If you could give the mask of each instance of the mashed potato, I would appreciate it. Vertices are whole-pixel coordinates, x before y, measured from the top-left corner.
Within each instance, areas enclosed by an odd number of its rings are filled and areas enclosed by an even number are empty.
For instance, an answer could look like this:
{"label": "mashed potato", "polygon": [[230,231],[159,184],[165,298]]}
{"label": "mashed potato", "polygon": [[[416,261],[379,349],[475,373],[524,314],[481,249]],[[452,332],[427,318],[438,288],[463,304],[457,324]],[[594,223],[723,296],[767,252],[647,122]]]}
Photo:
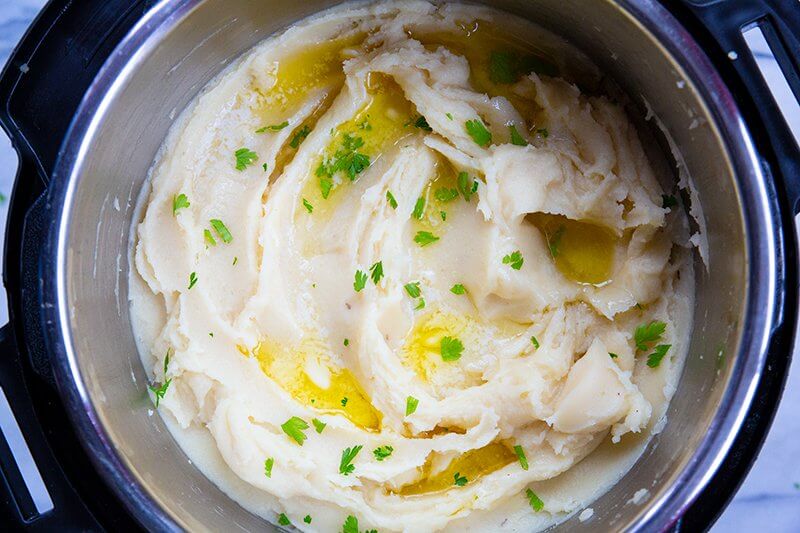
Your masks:
{"label": "mashed potato", "polygon": [[152,186],[137,234],[131,289],[135,328],[161,414],[193,461],[239,503],[273,521],[306,530],[341,531],[343,526],[392,531],[540,529],[579,511],[623,475],[660,425],[681,367],[691,323],[693,281],[683,215],[663,191],[633,125],[621,107],[605,97],[585,95],[574,82],[590,87],[597,74],[580,54],[531,24],[485,8],[414,1],[343,6],[301,23],[254,49],[212,83],[176,123],[152,171]]}

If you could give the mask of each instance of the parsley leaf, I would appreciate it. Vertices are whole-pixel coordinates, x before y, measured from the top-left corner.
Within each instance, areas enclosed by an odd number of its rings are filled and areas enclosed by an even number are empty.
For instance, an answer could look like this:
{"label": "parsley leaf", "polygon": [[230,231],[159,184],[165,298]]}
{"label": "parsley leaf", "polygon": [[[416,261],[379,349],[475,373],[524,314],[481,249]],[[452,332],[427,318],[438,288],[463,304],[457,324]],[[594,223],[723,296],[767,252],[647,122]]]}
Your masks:
{"label": "parsley leaf", "polygon": [[528,471],[529,467],[525,453],[523,447],[520,445],[515,445],[514,448],[515,453],[517,456],[520,464],[523,470]]}
{"label": "parsley leaf", "polygon": [[420,310],[424,308],[426,304],[424,298],[420,298],[418,301],[417,307],[416,305],[414,308],[414,310]]}
{"label": "parsley leaf", "polygon": [[356,456],[361,450],[363,447],[362,445],[358,445],[351,448],[346,448],[342,453],[339,469],[339,473],[344,475],[348,475],[354,472],[355,467],[352,462]]}
{"label": "parsley leaf", "polygon": [[619,357],[617,354],[610,352],[609,353],[610,358],[615,359]]}
{"label": "parsley leaf", "polygon": [[466,288],[462,285],[464,284],[455,284],[450,290],[453,294],[460,295],[462,295],[466,293]]}
{"label": "parsley leaf", "polygon": [[411,298],[415,298],[419,297],[421,293],[420,286],[420,282],[413,282],[405,285],[404,284],[404,288],[408,294]]}
{"label": "parsley leaf", "polygon": [[419,403],[418,399],[412,396],[408,396],[407,398],[405,416],[409,416],[414,413],[417,409]]}
{"label": "parsley leaf", "polygon": [[235,157],[236,163],[235,168],[240,171],[245,170],[247,166],[253,165],[258,158],[257,154],[247,148],[241,148],[235,151]]}
{"label": "parsley leaf", "polygon": [[321,195],[323,199],[327,199],[331,191],[333,186],[333,182],[331,178],[326,176],[321,176],[319,180]]}
{"label": "parsley leaf", "polygon": [[535,336],[532,336],[531,339],[532,344],[534,345],[535,349],[538,349],[540,346],[540,344],[538,340]]}
{"label": "parsley leaf", "polygon": [[446,221],[447,213],[444,211],[440,211],[440,214],[442,221]]}
{"label": "parsley leaf", "polygon": [[458,197],[458,190],[444,187],[436,190],[434,194],[435,198],[440,201],[445,203],[450,201]]}
{"label": "parsley leaf", "polygon": [[414,123],[414,127],[430,132],[433,131],[426,119],[425,117],[420,115],[415,121]]}
{"label": "parsley leaf", "polygon": [[647,361],[647,366],[651,368],[657,368],[668,351],[671,347],[671,345],[668,344],[664,345],[659,345],[655,347],[654,352],[649,355]]}
{"label": "parsley leaf", "polygon": [[443,336],[440,342],[440,352],[443,361],[455,361],[461,358],[464,347],[461,341],[457,338],[447,336]]}
{"label": "parsley leaf", "polygon": [[348,398],[344,396],[340,402],[342,406],[342,407],[346,407],[346,406],[348,402]]}
{"label": "parsley leaf", "polygon": [[291,438],[297,442],[298,444],[302,446],[307,437],[304,432],[309,428],[308,424],[301,418],[294,416],[281,425],[282,430]]}
{"label": "parsley leaf", "polygon": [[289,121],[285,121],[281,123],[274,125],[270,125],[259,128],[254,131],[258,134],[269,131],[274,132],[279,131],[285,128],[289,125]]}
{"label": "parsley leaf", "polygon": [[230,243],[232,240],[232,236],[228,229],[222,221],[218,219],[211,219],[210,223],[212,227],[216,232],[224,243]]}
{"label": "parsley leaf", "polygon": [[263,163],[262,167],[264,172],[267,172],[268,168],[268,167],[267,163]]}
{"label": "parsley leaf", "polygon": [[446,114],[445,112],[445,116],[450,120],[453,120],[453,115],[451,113],[447,112]]}
{"label": "parsley leaf", "polygon": [[355,274],[354,289],[357,292],[359,292],[365,288],[367,279],[368,279],[367,274],[361,271],[362,270],[357,270]]}
{"label": "parsley leaf", "polygon": [[555,258],[559,255],[559,248],[561,239],[566,229],[564,225],[560,225],[554,234],[547,236],[548,247],[552,257]]}
{"label": "parsley leaf", "polygon": [[312,518],[310,515],[306,515],[303,519],[303,521],[307,524],[311,524],[312,520]]}
{"label": "parsley leaf", "polygon": [[528,142],[524,139],[513,124],[509,126],[511,141],[512,144],[518,146],[527,146]]}
{"label": "parsley leaf", "polygon": [[665,209],[674,207],[678,205],[677,199],[673,196],[671,195],[662,195],[662,208],[666,208]]}
{"label": "parsley leaf", "polygon": [[358,528],[358,521],[356,517],[352,515],[348,515],[343,525],[342,533],[359,533]]}
{"label": "parsley leaf", "polygon": [[318,434],[321,434],[327,424],[323,422],[316,418],[312,418],[312,423],[315,428]]}
{"label": "parsley leaf", "polygon": [[196,272],[191,272],[189,277],[189,281],[188,290],[192,289],[194,285],[198,282],[198,278],[196,274]]}
{"label": "parsley leaf", "polygon": [[171,378],[166,380],[163,384],[158,387],[151,385],[149,387],[150,391],[154,393],[155,399],[155,407],[158,408],[160,402],[164,397],[171,383],[172,379]]}
{"label": "parsley leaf", "polygon": [[517,250],[503,257],[502,263],[510,265],[514,270],[520,270],[524,262],[524,258],[519,250]]}
{"label": "parsley leaf", "polygon": [[204,231],[204,239],[207,245],[210,246],[215,246],[218,244],[217,243],[212,234],[210,230],[206,229]]}
{"label": "parsley leaf", "polygon": [[267,478],[271,478],[273,466],[274,466],[274,458],[269,457],[271,458],[266,459],[264,464],[264,468],[265,474]]}
{"label": "parsley leaf", "polygon": [[398,204],[395,198],[391,192],[387,190],[386,194],[386,198],[389,203],[389,204],[393,209],[397,209],[398,205]]}
{"label": "parsley leaf", "polygon": [[177,212],[181,209],[190,207],[190,203],[187,196],[182,193],[173,197],[173,215],[177,215]]}
{"label": "parsley leaf", "polygon": [[291,525],[291,521],[289,519],[284,513],[280,513],[278,520],[278,524],[284,526]]}
{"label": "parsley leaf", "polygon": [[544,508],[544,503],[530,488],[526,490],[526,495],[529,501],[529,504],[533,511],[538,512]]}
{"label": "parsley leaf", "polygon": [[508,52],[502,52],[496,51],[491,53],[489,67],[490,80],[496,84],[509,84],[514,83],[517,79],[517,66],[518,60],[514,53]]}
{"label": "parsley leaf", "polygon": [[461,487],[465,486],[468,482],[467,478],[463,476],[460,476],[460,472],[456,472],[454,475],[454,484],[457,486]]}
{"label": "parsley leaf", "polygon": [[384,446],[380,446],[373,450],[373,454],[376,460],[380,462],[389,457],[390,457],[393,452],[393,447],[388,445]]}
{"label": "parsley leaf", "polygon": [[492,140],[492,134],[486,127],[482,120],[480,118],[471,120],[465,122],[465,127],[468,134],[473,140],[478,145],[485,148],[491,144]]}
{"label": "parsley leaf", "polygon": [[292,148],[297,149],[299,146],[311,132],[311,128],[307,125],[305,125],[294,134],[289,144]]}
{"label": "parsley leaf", "polygon": [[349,346],[350,341],[349,340],[348,338],[345,338],[343,342],[343,344],[345,347]]}
{"label": "parsley leaf", "polygon": [[382,261],[378,261],[372,265],[369,269],[371,274],[371,278],[374,284],[378,285],[379,282],[384,276]]}
{"label": "parsley leaf", "polygon": [[666,329],[666,323],[664,322],[654,320],[647,324],[643,324],[637,327],[634,334],[634,338],[637,349],[641,351],[644,351],[648,349],[648,345],[659,341]]}
{"label": "parsley leaf", "polygon": [[466,201],[469,202],[472,194],[477,190],[477,181],[470,177],[467,172],[459,172],[457,179],[458,189],[461,193]]}
{"label": "parsley leaf", "polygon": [[312,204],[309,203],[307,199],[303,198],[302,201],[303,206],[305,207],[309,214],[312,213],[313,213],[313,209],[314,209]]}
{"label": "parsley leaf", "polygon": [[413,209],[412,216],[418,220],[420,220],[423,218],[425,207],[426,201],[424,196],[420,196],[417,200]]}
{"label": "parsley leaf", "polygon": [[544,138],[548,138],[549,136],[549,131],[545,128],[541,128],[536,130],[538,134],[539,134]]}
{"label": "parsley leaf", "polygon": [[430,232],[426,231],[418,231],[413,240],[422,247],[426,246],[435,242],[439,240],[439,238]]}

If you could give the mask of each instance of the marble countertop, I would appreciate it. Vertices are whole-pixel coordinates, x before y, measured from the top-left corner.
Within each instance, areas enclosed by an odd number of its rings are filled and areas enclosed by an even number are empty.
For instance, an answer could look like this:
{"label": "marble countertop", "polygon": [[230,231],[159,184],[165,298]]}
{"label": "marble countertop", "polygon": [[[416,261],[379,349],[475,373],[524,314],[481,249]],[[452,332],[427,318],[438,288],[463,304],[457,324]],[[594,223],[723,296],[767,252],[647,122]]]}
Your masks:
{"label": "marble countertop", "polygon": [[[736,496],[714,527],[714,532],[757,531],[767,526],[771,533],[787,533],[800,531],[800,359],[795,359],[780,408],[760,455]],[[4,62],[32,19],[44,4],[45,0],[0,0],[0,65]],[[0,246],[1,250],[8,203],[17,164],[16,156],[5,134],[0,132],[0,231]],[[765,76],[770,80],[780,75],[778,67],[768,53],[757,42],[753,47]],[[780,100],[785,104],[789,122],[797,126],[796,137],[800,132],[800,109],[788,96]],[[7,309],[4,304],[0,308],[0,324],[7,322]],[[5,301],[5,289],[0,287],[0,301]]]}

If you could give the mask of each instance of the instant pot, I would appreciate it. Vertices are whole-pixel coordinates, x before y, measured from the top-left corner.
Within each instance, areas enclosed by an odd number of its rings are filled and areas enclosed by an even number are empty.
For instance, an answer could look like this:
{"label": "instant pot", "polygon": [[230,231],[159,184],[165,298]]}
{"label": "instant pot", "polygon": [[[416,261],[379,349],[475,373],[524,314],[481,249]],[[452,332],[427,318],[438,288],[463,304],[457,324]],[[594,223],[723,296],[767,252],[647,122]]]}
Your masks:
{"label": "instant pot", "polygon": [[[337,3],[331,0],[113,0],[91,1],[51,0],[12,55],[0,78],[0,120],[21,159],[8,217],[3,279],[8,291],[10,323],[1,330],[0,383],[31,453],[12,453],[8,442],[0,439],[3,492],[0,523],[28,530],[261,530],[273,527],[232,501],[194,467],[174,441],[147,396],[148,382],[131,333],[128,300],[130,230],[138,215],[135,206],[157,151],[174,119],[208,81],[257,42],[300,19]],[[591,520],[569,519],[555,530],[697,531],[711,526],[753,463],[775,412],[789,365],[797,316],[797,245],[794,226],[800,195],[800,156],[797,146],[746,45],[742,31],[760,28],[796,97],[800,97],[800,4],[795,0],[505,0],[486,3],[540,23],[586,52],[625,92],[674,163],[676,183],[692,185],[681,192],[708,243],[706,258],[696,253],[697,297],[690,352],[665,425],[630,472],[594,503]]]}

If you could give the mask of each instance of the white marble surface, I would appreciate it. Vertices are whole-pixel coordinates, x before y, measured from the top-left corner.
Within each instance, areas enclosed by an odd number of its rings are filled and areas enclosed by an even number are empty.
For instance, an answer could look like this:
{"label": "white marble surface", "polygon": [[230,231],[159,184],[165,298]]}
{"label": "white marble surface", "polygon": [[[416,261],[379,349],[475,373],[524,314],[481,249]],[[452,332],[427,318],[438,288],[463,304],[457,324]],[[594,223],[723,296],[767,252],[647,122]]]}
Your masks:
{"label": "white marble surface", "polygon": [[[787,533],[800,531],[800,359],[797,359],[789,377],[783,400],[772,429],[757,461],[735,498],[714,527],[715,532],[757,531],[767,527],[771,533]],[[0,0],[0,63],[4,63],[8,55],[44,2],[43,0]],[[0,192],[6,197],[10,196],[16,169],[16,157],[7,138],[0,131]],[[760,62],[768,79],[774,78],[779,72],[777,65],[763,54],[764,50],[756,46]],[[787,105],[790,122],[800,127],[800,111],[787,94],[778,97]],[[4,200],[0,204],[0,224],[4,228],[8,202]],[[0,323],[7,321],[7,311],[4,305],[0,307]],[[5,290],[1,289],[0,299],[5,300]],[[0,236],[0,249],[2,249],[2,236]]]}

